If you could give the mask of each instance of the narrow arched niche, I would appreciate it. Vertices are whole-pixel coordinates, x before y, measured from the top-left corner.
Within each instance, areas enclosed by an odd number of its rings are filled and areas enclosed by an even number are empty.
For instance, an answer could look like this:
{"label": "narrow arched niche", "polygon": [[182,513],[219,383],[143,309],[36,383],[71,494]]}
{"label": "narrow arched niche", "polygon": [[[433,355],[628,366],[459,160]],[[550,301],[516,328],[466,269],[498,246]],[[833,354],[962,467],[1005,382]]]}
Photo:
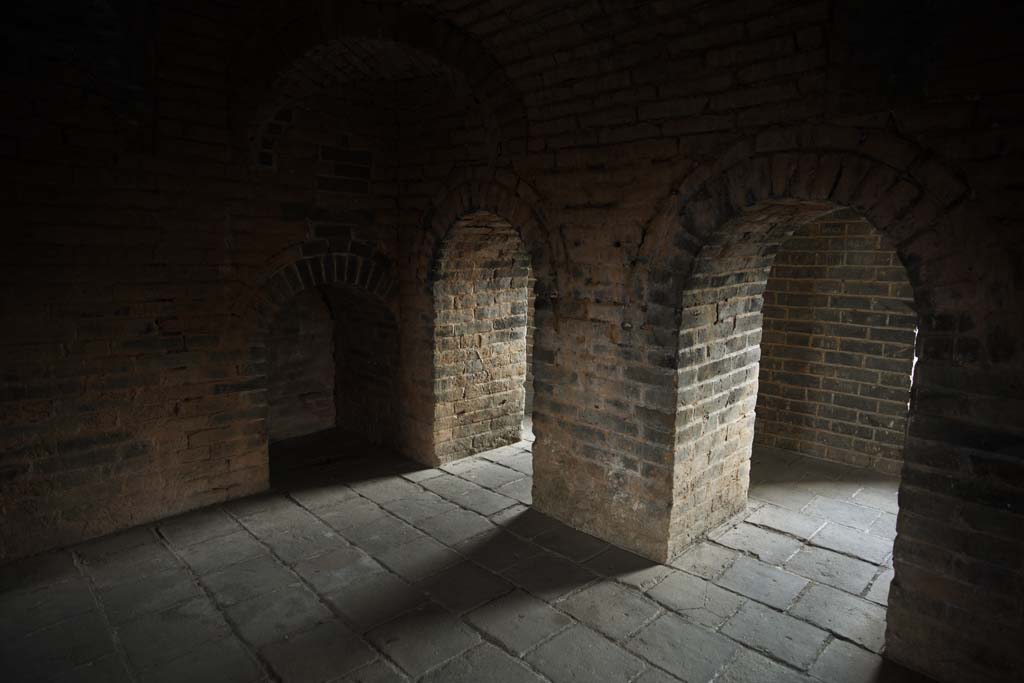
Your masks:
{"label": "narrow arched niche", "polygon": [[520,441],[523,432],[528,380],[528,348],[532,334],[531,261],[515,228],[506,220],[486,211],[476,211],[456,221],[443,242],[435,265],[432,289],[434,300],[434,444],[436,460],[444,462]]}

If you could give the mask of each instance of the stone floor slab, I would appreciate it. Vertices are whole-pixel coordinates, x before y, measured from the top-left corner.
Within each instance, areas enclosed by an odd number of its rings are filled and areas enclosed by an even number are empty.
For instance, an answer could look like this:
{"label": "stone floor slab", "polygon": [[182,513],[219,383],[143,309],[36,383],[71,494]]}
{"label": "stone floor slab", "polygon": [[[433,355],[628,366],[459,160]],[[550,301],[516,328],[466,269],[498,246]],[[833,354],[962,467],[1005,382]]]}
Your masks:
{"label": "stone floor slab", "polygon": [[582,532],[561,524],[534,537],[533,542],[563,556],[577,562],[583,562],[609,547],[606,542]]}
{"label": "stone floor slab", "polygon": [[802,540],[807,540],[823,527],[826,522],[825,518],[791,510],[766,503],[746,518],[746,522],[778,531],[798,538]]}
{"label": "stone floor slab", "polygon": [[589,627],[612,638],[622,640],[633,634],[663,611],[658,605],[647,599],[639,592],[616,583],[605,581],[590,586],[571,595],[559,603],[558,607]]}
{"label": "stone floor slab", "polygon": [[787,570],[811,580],[826,584],[854,594],[860,594],[868,585],[877,572],[877,566],[822,548],[811,546],[805,546],[784,565]]}
{"label": "stone floor slab", "polygon": [[537,644],[571,624],[571,619],[541,600],[526,593],[517,590],[469,613],[466,618],[472,625],[483,631],[510,651],[521,654],[531,649]]}
{"label": "stone floor slab", "polygon": [[265,681],[264,672],[254,658],[235,637],[227,637],[216,641],[204,644],[189,653],[148,671],[142,672],[139,678],[140,683],[178,683],[185,681],[192,683],[253,683]]}
{"label": "stone floor slab", "polygon": [[521,561],[503,572],[504,576],[514,584],[549,602],[553,602],[563,596],[580,588],[594,580],[596,576],[584,568],[565,559],[547,552],[536,555]]}
{"label": "stone floor slab", "polygon": [[814,626],[751,601],[744,604],[739,610],[721,629],[722,633],[756,650],[803,670],[810,666],[828,637],[826,632]]}
{"label": "stone floor slab", "polygon": [[809,583],[807,579],[745,556],[737,559],[716,582],[720,586],[778,609],[785,610]]}
{"label": "stone floor slab", "polygon": [[875,652],[880,652],[884,643],[885,627],[885,609],[878,605],[827,586],[815,584],[810,586],[790,610],[790,614],[810,622]]}
{"label": "stone floor slab", "polygon": [[584,563],[585,567],[607,578],[627,584],[645,590],[657,584],[672,572],[671,568],[617,547],[612,546]]}
{"label": "stone floor slab", "polygon": [[178,551],[180,556],[193,572],[199,575],[204,575],[239,562],[268,555],[270,551],[264,544],[258,541],[246,530],[240,530],[227,535],[194,544]]}
{"label": "stone floor slab", "polygon": [[262,648],[261,654],[284,683],[322,683],[335,680],[373,662],[379,656],[361,638],[336,619],[315,626],[307,630]]}
{"label": "stone floor slab", "polygon": [[708,581],[697,576],[678,571],[672,573],[664,581],[647,591],[650,597],[669,609],[675,611],[689,621],[710,628],[717,628],[734,614],[745,601],[743,598]]}
{"label": "stone floor slab", "polygon": [[418,607],[428,599],[421,590],[407,583],[390,573],[379,573],[356,580],[339,590],[323,596],[328,603],[361,633],[369,630]]}
{"label": "stone floor slab", "polygon": [[120,643],[125,652],[132,667],[138,672],[164,665],[180,657],[228,636],[230,631],[222,615],[204,598],[198,598],[157,613],[145,615],[123,624],[116,629]]}
{"label": "stone floor slab", "polygon": [[475,562],[493,571],[500,572],[526,558],[534,556],[543,551],[540,547],[518,537],[499,528],[495,528],[494,531],[485,533],[454,546],[458,552]]}
{"label": "stone floor slab", "polygon": [[114,644],[110,633],[98,612],[86,612],[59,623],[18,638],[0,641],[0,661],[4,662],[2,677],[12,681],[41,681],[61,675],[70,675],[71,671],[89,662],[108,656],[114,652]]}
{"label": "stone floor slab", "polygon": [[254,646],[260,647],[312,627],[319,623],[330,621],[332,617],[331,613],[309,589],[299,584],[294,584],[272,592],[239,603],[227,609],[227,615],[243,638]]}
{"label": "stone floor slab", "polygon": [[415,678],[480,643],[479,636],[459,620],[438,606],[428,605],[378,628],[368,634],[369,639],[409,675]]}
{"label": "stone floor slab", "polygon": [[797,539],[749,524],[743,523],[730,529],[714,539],[717,543],[755,556],[759,559],[770,564],[781,565],[791,557],[800,549],[801,545]]}
{"label": "stone floor slab", "polygon": [[143,614],[160,611],[178,603],[201,596],[200,590],[191,575],[182,568],[113,586],[98,594],[110,623],[118,624]]}
{"label": "stone floor slab", "polygon": [[487,518],[479,514],[468,510],[458,509],[421,522],[417,525],[420,529],[444,544],[451,546],[461,543],[480,534],[493,530],[494,526]]}
{"label": "stone floor slab", "polygon": [[236,564],[201,577],[201,582],[213,595],[219,604],[231,605],[298,581],[297,577],[273,557],[264,556]]}
{"label": "stone floor slab", "polygon": [[383,567],[369,555],[358,548],[346,547],[326,553],[294,565],[295,572],[306,580],[319,592],[328,593],[340,590],[350,583],[384,571]]}
{"label": "stone floor slab", "polygon": [[428,536],[422,536],[408,543],[397,545],[376,557],[379,562],[409,582],[418,583],[449,567],[462,562],[464,558],[453,550]]}
{"label": "stone floor slab", "polygon": [[715,679],[715,683],[811,683],[811,679],[802,674],[777,663],[753,651],[743,648],[740,652],[726,667],[719,677]]}
{"label": "stone floor slab", "polygon": [[708,542],[700,542],[682,553],[671,562],[672,566],[687,572],[709,580],[713,580],[722,574],[735,560],[739,556],[738,551]]}
{"label": "stone floor slab", "polygon": [[836,524],[829,523],[810,539],[811,544],[855,557],[874,564],[882,564],[892,552],[892,541]]}
{"label": "stone floor slab", "polygon": [[526,657],[529,662],[554,683],[589,681],[628,681],[644,669],[644,664],[635,657],[584,626],[574,625],[560,633],[538,647]]}
{"label": "stone floor slab", "polygon": [[543,680],[520,662],[488,643],[483,643],[454,659],[420,679],[424,683],[478,683],[483,677],[490,683],[539,683]]}
{"label": "stone floor slab", "polygon": [[454,613],[461,613],[472,609],[512,590],[512,585],[494,573],[471,562],[464,562],[443,571],[422,584],[421,587],[430,595],[432,599]]}
{"label": "stone floor slab", "polygon": [[715,677],[735,655],[739,647],[727,638],[690,623],[673,614],[665,614],[642,630],[626,644],[629,649],[681,679],[693,683],[706,683]]}
{"label": "stone floor slab", "polygon": [[827,498],[817,497],[804,509],[805,513],[825,518],[832,522],[864,531],[869,530],[882,514],[879,510],[849,502],[832,500]]}

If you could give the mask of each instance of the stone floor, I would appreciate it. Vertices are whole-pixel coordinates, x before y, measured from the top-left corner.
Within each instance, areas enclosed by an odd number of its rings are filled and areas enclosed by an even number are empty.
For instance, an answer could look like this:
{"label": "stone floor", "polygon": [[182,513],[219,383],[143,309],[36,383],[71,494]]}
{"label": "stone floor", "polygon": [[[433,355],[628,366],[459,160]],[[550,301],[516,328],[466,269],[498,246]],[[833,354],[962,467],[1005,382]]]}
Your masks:
{"label": "stone floor", "polygon": [[606,681],[724,683],[907,681],[915,678],[880,659],[897,507],[897,481],[871,473],[769,452],[755,454],[749,510],[667,566],[655,564],[560,524],[531,510],[531,444],[523,442],[439,469],[418,469],[406,461],[375,456],[315,467],[287,483],[286,492],[258,496],[174,518],[0,568],[0,655],[4,681],[198,682],[271,681]]}

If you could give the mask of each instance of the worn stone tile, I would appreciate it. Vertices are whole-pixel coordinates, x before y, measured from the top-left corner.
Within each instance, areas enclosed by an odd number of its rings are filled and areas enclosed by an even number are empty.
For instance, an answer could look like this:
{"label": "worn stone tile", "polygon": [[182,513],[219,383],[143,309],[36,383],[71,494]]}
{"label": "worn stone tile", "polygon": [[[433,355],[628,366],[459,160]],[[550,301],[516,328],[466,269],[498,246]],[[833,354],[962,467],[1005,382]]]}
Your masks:
{"label": "worn stone tile", "polygon": [[421,482],[425,480],[444,475],[446,473],[442,470],[437,468],[429,468],[425,469],[420,469],[408,472],[404,472],[400,476],[412,482]]}
{"label": "worn stone tile", "polygon": [[278,530],[265,534],[261,540],[277,555],[284,561],[288,563],[293,563],[316,556],[328,551],[348,547],[348,542],[342,535],[330,527],[314,519],[309,519],[300,525]]}
{"label": "worn stone tile", "polygon": [[735,560],[738,555],[737,551],[707,542],[700,542],[686,550],[671,562],[672,566],[709,580],[713,580],[722,574]]}
{"label": "worn stone tile", "polygon": [[[148,526],[141,526],[85,542],[74,547],[73,551],[88,565],[98,566],[104,564],[111,559],[128,551],[137,550],[144,546],[159,546],[154,530]],[[25,560],[21,563],[39,564],[39,569],[54,569],[59,566],[65,573],[69,568],[67,563],[71,556],[64,553],[54,553],[39,559]],[[70,572],[77,575],[77,570],[70,564]],[[132,555],[125,555],[125,558],[132,558]]]}
{"label": "worn stone tile", "polygon": [[373,523],[389,516],[385,510],[375,503],[361,497],[349,499],[335,505],[317,510],[317,516],[334,529],[343,533],[357,527]]}
{"label": "worn stone tile", "polygon": [[381,505],[396,516],[405,521],[412,524],[457,509],[456,505],[431,492],[421,491],[408,497],[386,502]]}
{"label": "worn stone tile", "polygon": [[605,581],[590,586],[571,595],[559,604],[559,608],[568,613],[584,624],[613,638],[624,639],[631,635],[662,611],[660,607],[635,590],[612,582]]}
{"label": "worn stone tile", "polygon": [[680,679],[669,675],[662,671],[652,667],[648,667],[640,676],[633,681],[633,683],[678,683]]}
{"label": "worn stone tile", "polygon": [[485,679],[490,683],[538,683],[543,680],[518,661],[488,643],[483,643],[419,679],[424,683],[476,683]]}
{"label": "worn stone tile", "polygon": [[660,617],[638,633],[626,644],[627,648],[683,680],[705,683],[712,680],[715,676],[736,653],[738,646],[724,637],[692,624],[673,614],[667,614]]}
{"label": "worn stone tile", "polygon": [[770,656],[804,670],[813,662],[822,646],[828,638],[828,634],[821,629],[752,601],[748,601],[739,610],[721,629],[722,633]]}
{"label": "worn stone tile", "polygon": [[887,605],[892,580],[894,577],[894,570],[891,568],[882,572],[872,584],[870,589],[865,596],[869,600],[882,605]]}
{"label": "worn stone tile", "polygon": [[21,637],[0,641],[0,662],[4,662],[2,676],[5,680],[18,681],[28,681],[43,680],[67,673],[78,666],[114,653],[114,645],[109,631],[99,614],[94,611],[83,613],[56,624]]}
{"label": "worn stone tile", "polygon": [[546,531],[556,528],[561,523],[556,520],[533,509],[520,505],[518,505],[491,516],[491,521],[503,527],[513,533],[524,538],[531,539]]}
{"label": "worn stone tile", "polygon": [[453,546],[480,534],[494,529],[494,525],[486,518],[474,512],[459,509],[417,523],[419,528],[436,539],[447,545]]}
{"label": "worn stone tile", "polygon": [[380,504],[414,495],[421,490],[417,485],[397,476],[388,476],[350,484],[351,488],[359,494],[370,500]]}
{"label": "worn stone tile", "polygon": [[[458,505],[483,515],[490,515],[517,504],[516,500],[465,481],[468,486],[460,492],[445,493],[441,491],[437,492]],[[441,480],[428,480],[427,484]]]}
{"label": "worn stone tile", "polygon": [[294,574],[272,557],[265,556],[233,565],[219,571],[213,572],[201,578],[201,582],[211,591],[218,602],[223,605],[231,605],[298,581]]}
{"label": "worn stone tile", "polygon": [[81,665],[69,670],[55,678],[50,679],[50,683],[130,683],[132,680],[125,665],[119,656],[112,654]]}
{"label": "worn stone tile", "polygon": [[532,504],[532,492],[533,482],[531,477],[525,477],[496,488],[496,492],[513,499],[521,503],[529,505]]}
{"label": "worn stone tile", "polygon": [[809,671],[813,676],[830,683],[882,683],[887,679],[894,682],[898,679],[885,677],[882,657],[844,641],[835,638],[825,649]]}
{"label": "worn stone tile", "polygon": [[206,598],[197,598],[160,612],[144,615],[121,625],[116,629],[121,646],[133,668],[140,671],[164,665],[205,645],[229,636],[231,631],[222,616]]}
{"label": "worn stone tile", "polygon": [[812,683],[807,676],[787,668],[753,651],[742,648],[738,655],[729,663],[719,677],[715,679],[715,683]]}
{"label": "worn stone tile", "polygon": [[493,460],[502,465],[518,471],[528,476],[533,476],[532,453],[521,451],[518,452],[494,458]]}
{"label": "worn stone tile", "polygon": [[242,561],[270,555],[269,550],[246,530],[240,530],[230,534],[191,545],[178,551],[182,559],[196,574],[203,575]]}
{"label": "worn stone tile", "polygon": [[715,581],[718,585],[781,610],[785,610],[809,582],[804,578],[751,558],[744,556],[738,558],[728,570]]}
{"label": "worn stone tile", "polygon": [[534,537],[533,542],[577,562],[583,562],[609,547],[607,543],[599,539],[565,525],[561,524]]}
{"label": "worn stone tile", "polygon": [[316,486],[300,489],[291,490],[288,495],[302,506],[310,510],[315,510],[336,505],[340,503],[358,497],[357,493],[345,484],[336,483],[320,486]]}
{"label": "worn stone tile", "polygon": [[459,613],[472,609],[512,590],[513,586],[497,575],[471,562],[464,562],[440,573],[422,584],[423,589],[437,602],[453,612]]}
{"label": "worn stone tile", "polygon": [[871,526],[868,531],[870,534],[891,540],[895,539],[897,531],[897,515],[883,511],[880,516]]}
{"label": "worn stone tile", "polygon": [[322,554],[294,565],[294,570],[321,593],[329,593],[339,590],[355,580],[385,571],[381,565],[366,553],[355,547],[347,547]]}
{"label": "worn stone tile", "polygon": [[227,637],[216,641],[203,644],[186,654],[143,673],[140,678],[140,683],[178,683],[182,681],[196,682],[205,681],[220,683],[253,683],[264,680],[264,673],[259,665],[235,637]]}
{"label": "worn stone tile", "polygon": [[861,530],[867,531],[882,514],[879,510],[852,503],[817,497],[804,509],[805,513],[823,517],[832,522]]}
{"label": "worn stone tile", "polygon": [[113,555],[105,556],[101,559],[95,558],[86,562],[86,570],[98,588],[103,589],[125,582],[181,568],[182,564],[165,546],[155,542],[136,546]]}
{"label": "worn stone tile", "polygon": [[682,572],[674,572],[663,581],[647,592],[649,596],[664,606],[678,613],[689,621],[712,628],[718,627],[737,611],[743,603],[744,599],[699,577]]}
{"label": "worn stone tile", "polygon": [[741,524],[727,531],[715,539],[717,543],[755,556],[759,559],[770,564],[781,565],[797,552],[801,546],[799,541],[791,537],[745,523]]}
{"label": "worn stone tile", "polygon": [[854,496],[854,502],[864,506],[868,506],[887,513],[894,514],[898,514],[898,494],[896,486],[888,485],[890,486],[867,485]]}
{"label": "worn stone tile", "polygon": [[521,561],[505,571],[504,576],[514,584],[543,599],[552,602],[594,580],[596,576],[578,565],[548,552],[544,552]]}
{"label": "worn stone tile", "polygon": [[461,543],[455,546],[456,550],[475,562],[493,571],[499,572],[526,558],[539,554],[542,548],[496,527],[493,531],[482,534]]}
{"label": "worn stone tile", "polygon": [[175,548],[183,548],[204,541],[223,536],[240,530],[238,523],[219,507],[213,507],[187,513],[160,521],[157,527],[161,535]]}
{"label": "worn stone tile", "polygon": [[408,680],[395,669],[390,664],[383,660],[377,660],[377,661],[350,674],[338,680],[338,683],[404,683]]}
{"label": "worn stone tile", "polygon": [[394,547],[374,558],[411,583],[417,583],[433,575],[446,568],[462,562],[464,558],[451,549],[428,536],[422,536],[406,544]]}
{"label": "worn stone tile", "polygon": [[851,480],[822,477],[812,475],[797,482],[796,489],[812,493],[816,495],[835,500],[851,502],[854,496],[862,487],[862,483],[856,479]]}
{"label": "worn stone tile", "polygon": [[349,529],[344,532],[347,539],[367,552],[374,555],[381,554],[394,547],[406,544],[422,536],[421,532],[409,524],[389,515],[369,524]]}
{"label": "worn stone tile", "polygon": [[585,563],[585,567],[605,577],[645,590],[658,583],[672,572],[670,568],[625,550],[612,546]]}
{"label": "worn stone tile", "polygon": [[495,462],[500,462],[504,459],[528,453],[527,445],[522,442],[517,443],[504,446],[479,453],[478,458],[489,460]]}
{"label": "worn stone tile", "polygon": [[419,607],[426,601],[426,596],[419,588],[412,586],[390,573],[377,573],[354,581],[339,590],[324,596],[325,600],[329,603],[361,632],[365,632],[398,616]]}
{"label": "worn stone tile", "polygon": [[797,487],[790,481],[770,481],[750,485],[749,494],[750,498],[763,501],[789,510],[798,512],[814,498],[817,492]]}
{"label": "worn stone tile", "polygon": [[243,638],[254,646],[259,647],[332,619],[332,614],[318,599],[316,595],[300,584],[294,584],[272,592],[238,603],[227,609],[227,615]]}
{"label": "worn stone tile", "polygon": [[785,564],[785,569],[809,579],[835,587],[854,594],[860,594],[867,586],[877,571],[877,566],[825,549],[812,546],[805,546]]}
{"label": "worn stone tile", "polygon": [[28,588],[0,593],[0,640],[8,640],[51,625],[68,618],[96,610],[96,604],[86,579],[76,575],[54,583],[40,584],[28,583]]}
{"label": "worn stone tile", "polygon": [[241,520],[257,515],[272,513],[276,510],[290,510],[296,507],[295,502],[283,494],[268,492],[226,502],[221,507],[231,515]]}
{"label": "worn stone tile", "polygon": [[268,509],[255,512],[245,517],[239,518],[242,525],[258,538],[263,539],[268,536],[279,536],[287,534],[293,530],[314,527],[318,519],[311,513],[290,500],[285,503],[277,504]]}
{"label": "worn stone tile", "polygon": [[805,540],[809,538],[824,526],[826,520],[819,516],[797,512],[769,504],[765,504],[744,520],[752,524],[769,528]]}
{"label": "worn stone tile", "polygon": [[113,586],[99,593],[99,597],[109,621],[113,624],[118,624],[142,614],[159,611],[183,601],[198,597],[202,594],[191,575],[182,568]]}
{"label": "worn stone tile", "polygon": [[827,586],[814,584],[805,592],[789,611],[790,614],[815,624],[875,652],[880,652],[884,644],[885,626],[885,608],[860,598]]}
{"label": "worn stone tile", "polygon": [[811,544],[856,557],[875,564],[882,564],[891,553],[893,545],[892,541],[875,536],[843,526],[830,523],[810,539]]}
{"label": "worn stone tile", "polygon": [[523,473],[486,460],[475,460],[453,473],[478,485],[486,488],[495,489],[504,485],[523,479]]}
{"label": "worn stone tile", "polygon": [[572,623],[571,619],[540,600],[526,593],[517,590],[469,613],[465,618],[472,624],[499,642],[506,648],[518,654],[522,654],[540,642]]}
{"label": "worn stone tile", "polygon": [[555,683],[570,681],[627,681],[644,669],[644,664],[635,657],[584,626],[574,625],[561,632],[531,652],[526,658],[537,669]]}
{"label": "worn stone tile", "polygon": [[288,638],[265,646],[261,650],[261,654],[284,683],[321,683],[335,680],[376,660],[379,656],[362,639],[337,619],[317,625],[308,630],[295,634]]}
{"label": "worn stone tile", "polygon": [[459,620],[438,606],[428,605],[372,630],[368,635],[369,639],[408,674],[415,678],[476,645],[480,640],[478,635]]}

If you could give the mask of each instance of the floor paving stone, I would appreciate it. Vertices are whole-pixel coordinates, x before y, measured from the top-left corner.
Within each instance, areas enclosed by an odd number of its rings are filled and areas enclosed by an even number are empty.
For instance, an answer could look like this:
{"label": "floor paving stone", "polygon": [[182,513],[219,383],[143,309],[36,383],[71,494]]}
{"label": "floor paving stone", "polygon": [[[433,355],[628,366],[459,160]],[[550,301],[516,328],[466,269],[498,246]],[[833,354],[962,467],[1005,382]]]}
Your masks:
{"label": "floor paving stone", "polygon": [[895,486],[868,486],[854,495],[854,502],[865,506],[872,507],[884,512],[892,514],[898,513],[898,494]]}
{"label": "floor paving stone", "polygon": [[417,583],[447,568],[463,561],[463,557],[443,544],[428,536],[422,536],[406,544],[396,545],[388,550],[377,555],[375,559],[406,580],[412,583]]}
{"label": "floor paving stone", "polygon": [[320,486],[314,486],[290,491],[288,495],[300,505],[310,510],[315,510],[332,506],[357,497],[357,493],[347,485],[336,483]]}
{"label": "floor paving stone", "polygon": [[456,474],[460,477],[466,479],[486,488],[495,489],[512,482],[524,479],[523,473],[496,463],[481,459],[473,459],[469,465],[460,469]]}
{"label": "floor paving stone", "polygon": [[226,613],[242,637],[252,645],[259,647],[284,638],[294,633],[305,630],[319,623],[331,620],[333,615],[311,590],[299,584],[294,584],[272,592],[238,603],[227,609]]}
{"label": "floor paving stone", "polygon": [[447,476],[428,480],[423,482],[423,486],[452,502],[458,505],[483,515],[490,515],[517,504],[515,500],[486,489],[473,483],[454,476]]}
{"label": "floor paving stone", "polygon": [[229,534],[239,530],[239,524],[224,511],[215,507],[184,514],[161,521],[157,526],[159,532],[168,542],[173,547],[180,548]]}
{"label": "floor paving stone", "polygon": [[340,503],[326,508],[318,509],[316,513],[318,517],[335,530],[345,533],[349,529],[373,523],[387,516],[387,512],[377,504],[364,498],[359,497],[346,500]]}
{"label": "floor paving stone", "polygon": [[735,550],[707,542],[699,542],[680,555],[671,562],[672,566],[703,578],[713,580],[722,574],[735,560],[740,555]]}
{"label": "floor paving stone", "polygon": [[421,491],[409,497],[384,502],[383,507],[399,518],[411,524],[457,509],[456,505],[431,492]]}
{"label": "floor paving stone", "polygon": [[294,563],[336,549],[347,547],[349,542],[337,531],[317,520],[305,519],[302,524],[282,529],[276,529],[264,535],[260,540],[285,562]]}
{"label": "floor paving stone", "polygon": [[81,665],[67,671],[50,680],[51,683],[132,683],[128,670],[120,657],[115,654],[107,656]]}
{"label": "floor paving stone", "polygon": [[385,552],[396,545],[402,545],[423,536],[421,532],[413,526],[395,517],[388,515],[372,523],[348,529],[343,533],[347,539],[370,554],[379,554]]}
{"label": "floor paving stone", "polygon": [[869,600],[882,605],[887,605],[891,583],[894,576],[894,570],[890,568],[885,570],[875,579],[865,597]]}
{"label": "floor paving stone", "polygon": [[609,547],[607,543],[590,535],[561,524],[534,537],[533,542],[577,562],[583,562]]}
{"label": "floor paving stone", "polygon": [[506,496],[526,505],[532,504],[532,478],[525,477],[496,488],[495,491],[500,494]]}
{"label": "floor paving stone", "polygon": [[644,597],[640,592],[617,583],[605,581],[590,586],[571,595],[559,603],[558,607],[586,625],[615,639],[626,639],[663,611],[658,605]]}
{"label": "floor paving stone", "polygon": [[716,580],[717,584],[732,591],[782,610],[786,609],[809,583],[807,579],[745,556],[739,558]]}
{"label": "floor paving stone", "polygon": [[358,548],[346,547],[323,554],[296,564],[294,568],[295,572],[306,580],[320,593],[329,593],[339,590],[356,580],[385,571],[383,567],[369,555]]}
{"label": "floor paving stone", "polygon": [[418,523],[418,527],[426,533],[445,544],[451,546],[461,543],[480,534],[493,530],[494,526],[487,518],[479,514],[468,510],[457,509]]}
{"label": "floor paving stone", "polygon": [[501,572],[516,563],[526,558],[534,556],[543,551],[540,547],[503,530],[496,526],[493,531],[489,531],[461,543],[455,546],[457,551],[473,561],[493,571]]}
{"label": "floor paving stone", "polygon": [[400,615],[411,611],[426,602],[427,596],[418,588],[389,573],[377,573],[354,581],[337,591],[324,595],[324,600],[356,627],[356,631],[363,633]]}
{"label": "floor paving stone", "polygon": [[461,613],[472,609],[512,590],[512,585],[494,573],[471,562],[464,562],[443,571],[420,585],[434,600],[453,612]]}
{"label": "floor paving stone", "polygon": [[882,564],[892,552],[892,541],[836,524],[829,523],[810,539],[811,544],[845,554],[876,564]]}
{"label": "floor paving stone", "polygon": [[645,590],[658,583],[671,573],[672,569],[630,552],[616,547],[611,546],[593,558],[584,563],[585,567],[605,577]]}
{"label": "floor paving stone", "polygon": [[261,654],[284,683],[321,683],[334,680],[369,664],[378,658],[377,653],[357,635],[339,621],[332,620],[262,648]]}
{"label": "floor paving stone", "polygon": [[39,585],[30,585],[25,589],[0,592],[0,640],[8,640],[51,625],[68,618],[96,610],[96,604],[91,588],[85,579],[74,574],[69,578],[51,583]]}
{"label": "floor paving stone", "polygon": [[799,541],[791,537],[745,523],[741,523],[714,539],[717,543],[755,556],[759,559],[770,564],[781,565],[796,553],[802,545]]}
{"label": "floor paving stone", "polygon": [[811,683],[811,679],[801,673],[789,669],[753,651],[743,648],[740,652],[726,667],[719,677],[715,679],[715,683]]}
{"label": "floor paving stone", "polygon": [[109,621],[113,624],[118,624],[140,615],[161,610],[183,601],[198,597],[201,593],[192,576],[182,568],[120,584],[99,593],[99,597]]}
{"label": "floor paving stone", "polygon": [[882,683],[886,678],[883,671],[883,661],[881,657],[850,643],[835,639],[826,648],[809,671],[814,677],[832,683]]}
{"label": "floor paving stone", "polygon": [[826,584],[854,594],[860,594],[868,585],[878,571],[878,566],[822,548],[811,546],[805,546],[784,565],[787,570],[811,580]]}
{"label": "floor paving stone", "polygon": [[812,625],[752,601],[747,601],[739,610],[721,629],[722,633],[752,648],[805,671],[815,659],[828,637],[828,633]]}
{"label": "floor paving stone", "polygon": [[806,620],[875,652],[880,652],[884,643],[885,625],[885,609],[874,603],[827,586],[815,584],[809,587],[789,611],[790,615]]}
{"label": "floor paving stone", "polygon": [[216,641],[204,644],[192,651],[160,666],[141,673],[139,679],[141,683],[179,683],[183,681],[196,682],[204,681],[222,683],[252,683],[265,680],[263,670],[235,637],[227,637]]}
{"label": "floor paving stone", "polygon": [[339,683],[404,683],[408,680],[405,676],[401,674],[388,663],[381,660],[377,661],[342,678],[338,679]]}
{"label": "floor paving stone", "polygon": [[669,609],[677,612],[689,621],[711,628],[717,628],[734,614],[745,601],[743,598],[708,581],[699,577],[682,572],[674,572],[663,581],[648,591],[650,597]]}
{"label": "floor paving stone", "polygon": [[177,658],[230,635],[230,630],[222,615],[205,598],[198,598],[157,613],[147,614],[119,626],[116,630],[121,646],[124,650],[132,667],[138,672],[163,665]]}
{"label": "floor paving stone", "polygon": [[233,565],[219,571],[213,572],[201,578],[201,582],[213,595],[220,605],[231,605],[298,581],[296,576],[271,556],[265,556]]}
{"label": "floor paving stone", "polygon": [[724,637],[688,622],[673,614],[667,614],[660,617],[642,630],[626,644],[629,649],[681,679],[698,683],[706,683],[714,678],[734,656],[739,647],[735,643]]}
{"label": "floor paving stone", "polygon": [[822,517],[793,511],[770,504],[765,504],[746,518],[745,522],[765,527],[805,540],[809,538],[824,526],[826,520]]}
{"label": "floor paving stone", "polygon": [[875,521],[868,530],[870,534],[893,540],[896,536],[897,530],[897,515],[886,512],[882,512],[878,520]]}
{"label": "floor paving stone", "polygon": [[154,540],[152,543],[136,546],[119,553],[87,561],[86,570],[98,588],[103,589],[128,581],[181,568],[182,564],[168,549]]}
{"label": "floor paving stone", "polygon": [[483,643],[421,678],[422,683],[478,683],[484,675],[489,683],[535,683],[543,680],[531,671],[519,661],[511,657],[492,645]]}
{"label": "floor paving stone", "polygon": [[649,666],[633,683],[678,683],[679,679],[668,674],[658,669]]}
{"label": "floor paving stone", "polygon": [[571,624],[571,619],[541,600],[522,591],[517,590],[469,613],[466,617],[467,621],[486,633],[510,651],[521,654],[531,649],[537,644]]}
{"label": "floor paving stone", "polygon": [[574,625],[556,635],[525,657],[529,662],[554,683],[588,681],[628,681],[644,669],[644,664],[638,659],[593,631],[581,625]]}
{"label": "floor paving stone", "polygon": [[178,554],[194,573],[203,575],[245,560],[268,555],[270,551],[264,544],[254,538],[247,530],[242,529],[230,534],[198,543],[178,550]]}
{"label": "floor paving stone", "polygon": [[825,518],[832,522],[865,531],[869,530],[873,523],[878,520],[881,514],[879,510],[848,502],[832,500],[818,496],[804,509],[805,513]]}
{"label": "floor paving stone", "polygon": [[401,476],[411,482],[421,482],[431,478],[441,476],[445,474],[443,470],[436,468],[428,468],[402,473]]}
{"label": "floor paving stone", "polygon": [[480,642],[479,636],[467,626],[439,606],[429,605],[379,627],[368,634],[369,639],[404,670],[409,676],[418,677],[435,667],[471,648]]}
{"label": "floor paving stone", "polygon": [[552,602],[567,594],[580,588],[598,577],[581,566],[546,551],[535,556],[522,560],[503,572],[504,576],[514,584],[543,599]]}
{"label": "floor paving stone", "polygon": [[0,642],[0,661],[4,662],[3,678],[13,681],[31,681],[44,680],[64,674],[81,665],[114,653],[113,639],[98,612],[86,612],[51,626],[20,637]]}
{"label": "floor paving stone", "polygon": [[503,527],[507,530],[523,538],[532,539],[540,534],[557,527],[560,522],[531,508],[521,505],[517,505],[502,511],[490,517],[491,521]]}
{"label": "floor paving stone", "polygon": [[389,476],[350,484],[351,488],[360,495],[378,504],[414,495],[420,491],[419,487],[415,484],[399,477]]}
{"label": "floor paving stone", "polygon": [[816,491],[796,487],[792,481],[770,481],[751,485],[749,491],[750,498],[767,502],[792,511],[799,512],[817,495]]}

